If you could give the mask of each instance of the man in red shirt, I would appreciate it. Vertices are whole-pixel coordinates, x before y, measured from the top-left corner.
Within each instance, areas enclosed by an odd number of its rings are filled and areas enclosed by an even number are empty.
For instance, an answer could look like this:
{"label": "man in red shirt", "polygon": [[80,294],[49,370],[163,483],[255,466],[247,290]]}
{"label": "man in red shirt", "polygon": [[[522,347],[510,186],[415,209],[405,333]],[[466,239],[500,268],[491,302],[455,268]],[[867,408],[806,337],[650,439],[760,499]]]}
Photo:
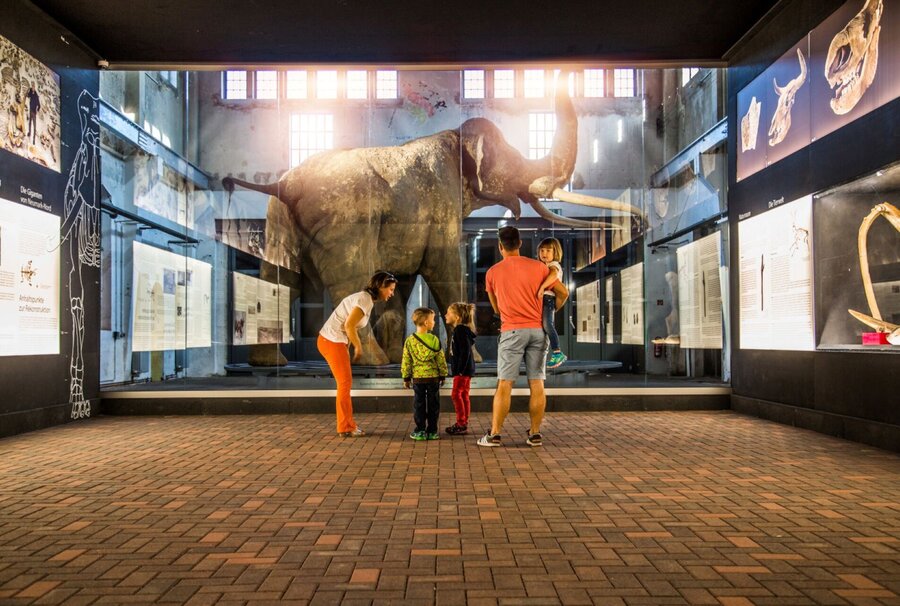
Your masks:
{"label": "man in red shirt", "polygon": [[[546,396],[544,391],[545,365],[548,348],[548,339],[543,329],[541,287],[550,270],[543,262],[520,255],[521,240],[518,230],[512,226],[499,229],[499,247],[503,260],[490,268],[486,276],[486,290],[493,309],[501,318],[501,331],[498,347],[498,382],[493,401],[492,424],[490,431],[477,441],[479,446],[496,447],[501,445],[501,428],[509,412],[512,386],[518,376],[519,366],[524,357],[530,393],[529,410],[531,422],[527,444],[534,447],[543,445],[540,430],[546,404]],[[555,293],[557,309],[561,308],[570,293],[559,280],[549,286]]]}

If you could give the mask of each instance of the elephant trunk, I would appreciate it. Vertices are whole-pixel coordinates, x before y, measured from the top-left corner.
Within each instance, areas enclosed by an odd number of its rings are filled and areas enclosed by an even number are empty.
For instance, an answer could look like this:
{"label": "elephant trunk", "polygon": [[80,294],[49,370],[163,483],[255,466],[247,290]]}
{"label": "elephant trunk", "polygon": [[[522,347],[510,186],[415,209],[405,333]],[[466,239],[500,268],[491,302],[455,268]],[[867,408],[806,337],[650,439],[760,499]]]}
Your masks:
{"label": "elephant trunk", "polygon": [[575,164],[577,153],[577,119],[574,107],[568,93],[568,72],[561,72],[556,80],[555,105],[557,124],[550,152],[545,158],[526,161],[525,186],[527,192],[539,197],[550,198],[556,188],[565,186],[571,177]]}

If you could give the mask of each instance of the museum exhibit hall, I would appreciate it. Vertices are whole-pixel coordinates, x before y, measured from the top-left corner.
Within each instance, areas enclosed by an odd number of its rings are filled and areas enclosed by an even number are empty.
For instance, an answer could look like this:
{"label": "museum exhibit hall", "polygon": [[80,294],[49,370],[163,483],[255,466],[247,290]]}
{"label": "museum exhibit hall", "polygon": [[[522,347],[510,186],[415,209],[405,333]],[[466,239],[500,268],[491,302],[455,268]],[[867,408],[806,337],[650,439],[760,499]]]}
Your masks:
{"label": "museum exhibit hall", "polygon": [[[900,0],[763,0],[741,3],[566,3],[558,7],[459,4],[447,8],[399,3],[383,11],[362,3],[117,3],[110,0],[11,0],[0,28],[0,479],[0,604],[234,603],[835,604],[897,604],[900,592]],[[409,348],[416,340],[456,366],[462,324],[472,330],[468,370],[440,378],[436,442],[418,443]],[[494,281],[510,257],[500,235],[516,227],[522,256],[548,276],[513,308]],[[512,335],[541,324],[545,338],[538,377],[528,354],[504,394]],[[419,309],[432,309],[435,321],[422,328]]]}

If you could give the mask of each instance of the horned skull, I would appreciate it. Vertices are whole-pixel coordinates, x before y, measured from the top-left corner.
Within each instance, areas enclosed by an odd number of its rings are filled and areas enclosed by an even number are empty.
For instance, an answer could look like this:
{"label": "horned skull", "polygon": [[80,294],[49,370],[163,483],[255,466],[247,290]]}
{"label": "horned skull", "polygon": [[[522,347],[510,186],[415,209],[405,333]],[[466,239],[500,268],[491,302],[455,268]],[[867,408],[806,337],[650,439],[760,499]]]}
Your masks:
{"label": "horned skull", "polygon": [[800,74],[783,87],[779,86],[773,77],[773,83],[775,91],[779,96],[776,108],[768,132],[768,144],[773,147],[783,141],[791,126],[791,112],[797,93],[806,81],[807,73],[807,67],[805,59],[799,47],[797,51],[800,67]]}
{"label": "horned skull", "polygon": [[883,10],[883,0],[867,0],[861,11],[840,31],[835,35],[830,44],[825,64],[825,77],[833,92],[830,105],[835,114],[840,115],[846,114],[854,108],[873,81],[877,68],[880,21]]}

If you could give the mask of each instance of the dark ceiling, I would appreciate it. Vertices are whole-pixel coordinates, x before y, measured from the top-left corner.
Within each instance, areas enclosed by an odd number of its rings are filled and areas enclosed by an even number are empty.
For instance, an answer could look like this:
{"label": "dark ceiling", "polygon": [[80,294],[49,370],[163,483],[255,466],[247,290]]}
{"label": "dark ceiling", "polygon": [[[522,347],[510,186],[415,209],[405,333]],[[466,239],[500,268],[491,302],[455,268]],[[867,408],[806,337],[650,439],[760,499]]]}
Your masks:
{"label": "dark ceiling", "polygon": [[32,0],[33,4],[64,26],[114,67],[153,64],[186,65],[206,64],[215,65],[287,63],[351,63],[362,64],[515,62],[524,61],[577,61],[698,64],[721,61],[725,53],[773,7],[778,0],[671,0],[663,2],[646,0],[578,0],[553,2],[496,0],[411,1],[310,0],[291,2],[272,0]]}

